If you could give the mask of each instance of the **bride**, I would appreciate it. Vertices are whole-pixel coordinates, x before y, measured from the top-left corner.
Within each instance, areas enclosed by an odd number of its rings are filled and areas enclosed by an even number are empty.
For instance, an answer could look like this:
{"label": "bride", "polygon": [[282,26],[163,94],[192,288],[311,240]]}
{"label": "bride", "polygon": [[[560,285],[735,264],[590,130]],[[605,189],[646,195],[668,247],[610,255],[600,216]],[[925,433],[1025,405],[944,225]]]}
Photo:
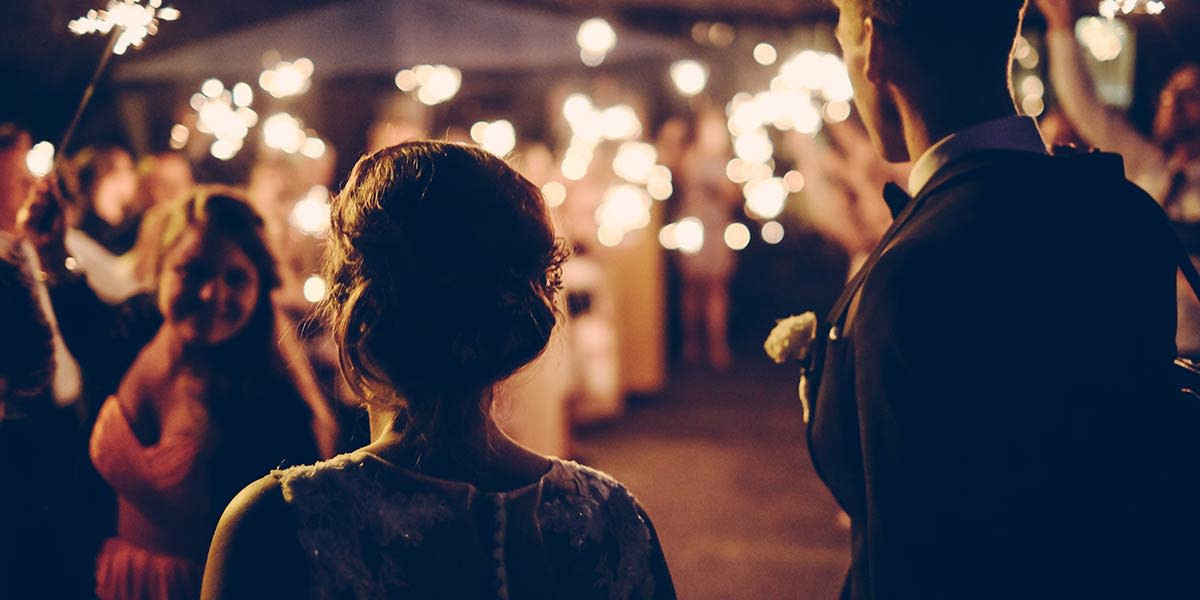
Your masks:
{"label": "bride", "polygon": [[539,190],[496,157],[473,147],[435,142],[407,142],[361,158],[335,202],[325,268],[330,290],[324,309],[338,344],[343,374],[369,407],[373,444],[314,466],[275,471],[247,488],[227,507],[213,542],[204,579],[203,598],[296,597],[337,598],[674,598],[674,590],[656,534],[646,513],[624,486],[602,473],[574,463],[538,455],[516,444],[498,429],[491,415],[492,387],[541,354],[557,321],[554,301],[566,252],[555,238]]}

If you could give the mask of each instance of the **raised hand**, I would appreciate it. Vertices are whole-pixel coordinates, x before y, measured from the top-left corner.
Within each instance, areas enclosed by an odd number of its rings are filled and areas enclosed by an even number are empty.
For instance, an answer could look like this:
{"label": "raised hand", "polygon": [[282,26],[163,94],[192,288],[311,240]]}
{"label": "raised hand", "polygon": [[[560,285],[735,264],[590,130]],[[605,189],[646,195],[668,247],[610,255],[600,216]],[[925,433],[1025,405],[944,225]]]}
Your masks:
{"label": "raised hand", "polygon": [[65,246],[66,224],[65,208],[69,192],[63,189],[64,182],[53,172],[42,181],[32,199],[20,212],[19,223],[26,237],[36,248],[43,262],[43,267],[53,275],[63,269],[68,253]]}
{"label": "raised hand", "polygon": [[1033,0],[1045,18],[1049,29],[1052,30],[1071,30],[1078,15],[1072,0]]}

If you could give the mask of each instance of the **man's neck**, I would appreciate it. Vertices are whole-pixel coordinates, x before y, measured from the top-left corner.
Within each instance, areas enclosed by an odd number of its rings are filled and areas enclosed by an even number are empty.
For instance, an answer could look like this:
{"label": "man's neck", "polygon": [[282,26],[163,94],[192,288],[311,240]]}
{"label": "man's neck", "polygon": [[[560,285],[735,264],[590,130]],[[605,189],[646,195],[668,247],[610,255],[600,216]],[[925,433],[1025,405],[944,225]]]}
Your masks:
{"label": "man's neck", "polygon": [[[904,131],[905,140],[910,160],[916,160],[943,138],[972,126],[992,120],[1018,114],[1007,89],[989,94],[969,94],[962,92],[950,95],[934,94],[939,100],[932,102],[915,100],[898,94],[897,104]],[[948,103],[945,98],[953,98]]]}

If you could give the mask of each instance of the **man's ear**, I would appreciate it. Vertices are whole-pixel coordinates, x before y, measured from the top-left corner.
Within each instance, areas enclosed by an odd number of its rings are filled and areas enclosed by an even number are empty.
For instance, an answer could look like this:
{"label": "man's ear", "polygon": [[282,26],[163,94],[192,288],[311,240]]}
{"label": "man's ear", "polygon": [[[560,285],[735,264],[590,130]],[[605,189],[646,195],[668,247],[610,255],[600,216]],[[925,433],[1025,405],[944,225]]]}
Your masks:
{"label": "man's ear", "polygon": [[866,80],[878,85],[883,83],[886,66],[884,55],[884,44],[881,31],[876,25],[872,17],[865,17],[862,26],[862,32],[864,48],[864,76]]}

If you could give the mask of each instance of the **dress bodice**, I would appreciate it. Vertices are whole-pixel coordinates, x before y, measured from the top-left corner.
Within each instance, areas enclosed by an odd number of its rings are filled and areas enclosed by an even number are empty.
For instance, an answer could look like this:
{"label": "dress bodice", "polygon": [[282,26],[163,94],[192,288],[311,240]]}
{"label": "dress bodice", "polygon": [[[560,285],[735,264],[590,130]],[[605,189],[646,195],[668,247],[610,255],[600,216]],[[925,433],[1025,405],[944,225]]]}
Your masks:
{"label": "dress bodice", "polygon": [[184,429],[168,431],[153,445],[144,445],[137,439],[116,397],[110,397],[101,407],[90,441],[90,456],[99,473],[114,490],[118,498],[118,530],[121,537],[152,550],[203,559],[215,523],[208,497],[206,463],[211,451],[211,433],[206,420],[201,418]]}
{"label": "dress bodice", "polygon": [[605,474],[572,462],[554,459],[548,472],[532,484],[506,492],[483,492],[466,483],[437,479],[404,469],[372,454],[360,451],[310,466],[273,472],[297,520],[299,543],[311,563],[313,598],[425,598],[430,597],[515,598],[646,598],[674,595],[650,521],[627,490]]}

